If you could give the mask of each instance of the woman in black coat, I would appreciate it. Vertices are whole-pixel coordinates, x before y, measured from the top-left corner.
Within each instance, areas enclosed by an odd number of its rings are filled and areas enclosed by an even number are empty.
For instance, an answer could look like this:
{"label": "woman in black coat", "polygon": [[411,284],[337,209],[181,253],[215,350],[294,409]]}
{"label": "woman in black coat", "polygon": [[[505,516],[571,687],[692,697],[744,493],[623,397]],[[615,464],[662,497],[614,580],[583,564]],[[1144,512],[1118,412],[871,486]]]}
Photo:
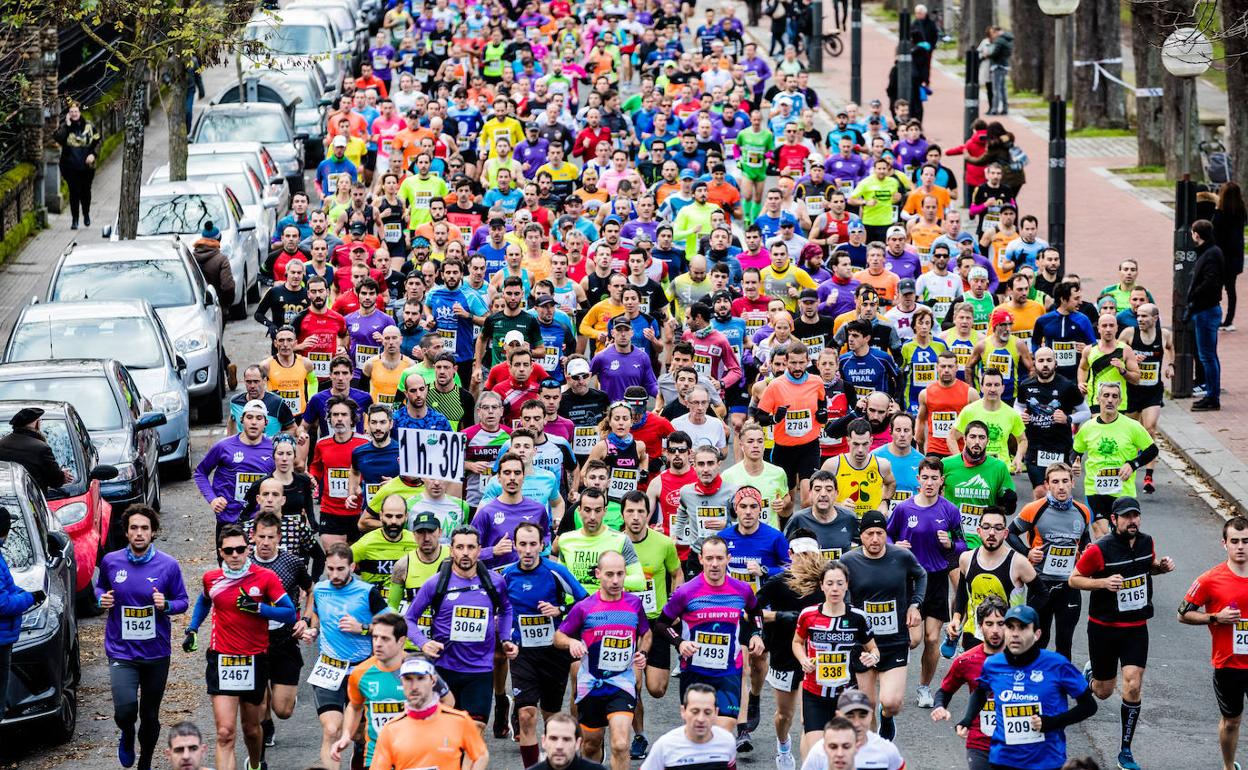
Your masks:
{"label": "woman in black coat", "polygon": [[1222,331],[1234,331],[1234,317],[1236,309],[1236,291],[1235,284],[1239,274],[1243,272],[1245,251],[1244,229],[1248,222],[1242,190],[1234,181],[1223,184],[1218,194],[1217,207],[1213,214],[1214,240],[1222,251],[1227,308],[1221,327]]}
{"label": "woman in black coat", "polygon": [[67,183],[72,220],[71,229],[78,229],[80,210],[84,225],[91,226],[90,208],[91,192],[100,140],[99,134],[91,122],[82,116],[80,107],[72,102],[67,109],[65,122],[55,132],[53,139],[61,148],[59,166],[61,174]]}

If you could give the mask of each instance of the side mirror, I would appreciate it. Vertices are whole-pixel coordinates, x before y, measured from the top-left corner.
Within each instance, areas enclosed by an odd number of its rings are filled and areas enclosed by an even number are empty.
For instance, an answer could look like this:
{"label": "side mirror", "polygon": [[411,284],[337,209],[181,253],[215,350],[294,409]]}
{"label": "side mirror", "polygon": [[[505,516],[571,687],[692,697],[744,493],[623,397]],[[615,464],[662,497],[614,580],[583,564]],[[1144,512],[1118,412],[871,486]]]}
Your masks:
{"label": "side mirror", "polygon": [[277,174],[269,177],[268,181],[270,185],[279,185],[279,186],[285,182],[285,178],[282,174]]}
{"label": "side mirror", "polygon": [[214,287],[209,286],[204,296],[204,307],[211,307],[217,305],[217,296]]}
{"label": "side mirror", "polygon": [[256,223],[250,219],[244,219],[239,222],[238,229],[243,232],[250,231],[254,231],[256,228]]}
{"label": "side mirror", "polygon": [[304,131],[305,132],[298,132],[294,134],[294,141],[300,143],[308,141],[309,136],[308,132]]}
{"label": "side mirror", "polygon": [[101,234],[103,238],[108,239],[112,237],[113,231],[113,225],[104,225],[101,230]]}
{"label": "side mirror", "polygon": [[164,426],[167,422],[167,416],[162,412],[148,412],[141,415],[135,424],[135,430],[142,430]]}
{"label": "side mirror", "polygon": [[331,96],[327,95],[323,95],[320,97],[319,104],[321,106],[331,106],[334,104],[334,100]]}
{"label": "side mirror", "polygon": [[97,480],[102,482],[111,480],[117,477],[119,473],[117,468],[114,465],[100,464],[91,469],[88,477],[92,480]]}
{"label": "side mirror", "polygon": [[68,535],[62,531],[52,531],[48,533],[47,545],[49,553],[48,562],[49,566],[57,566],[60,561],[66,559],[72,552],[72,542]]}

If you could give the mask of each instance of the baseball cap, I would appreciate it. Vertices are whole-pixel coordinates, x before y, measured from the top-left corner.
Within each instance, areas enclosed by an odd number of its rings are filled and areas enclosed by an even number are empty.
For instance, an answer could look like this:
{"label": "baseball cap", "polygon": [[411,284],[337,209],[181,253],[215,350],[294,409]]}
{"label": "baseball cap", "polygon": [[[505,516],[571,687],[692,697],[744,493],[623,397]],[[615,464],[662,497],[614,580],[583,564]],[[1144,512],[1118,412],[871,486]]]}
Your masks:
{"label": "baseball cap", "polygon": [[1142,511],[1139,502],[1135,497],[1125,496],[1118,498],[1113,502],[1111,512],[1114,515],[1121,515],[1133,513],[1141,515]]}
{"label": "baseball cap", "polygon": [[348,143],[346,136],[339,134],[333,139],[332,144],[335,147],[346,147]]}
{"label": "baseball cap", "polygon": [[632,323],[625,315],[620,315],[613,319],[611,325],[612,329],[624,327],[632,329]]}
{"label": "baseball cap", "polygon": [[875,510],[871,510],[864,513],[860,521],[859,532],[864,532],[869,529],[876,528],[887,529],[887,521],[885,517],[881,512]]}
{"label": "baseball cap", "polygon": [[437,531],[441,529],[441,525],[434,513],[429,511],[425,511],[416,514],[412,522],[411,527],[412,531]]}
{"label": "baseball cap", "polygon": [[726,299],[732,301],[733,298],[731,293],[726,290],[721,290],[716,292],[715,292],[708,296],[709,301],[712,305],[722,299]]}
{"label": "baseball cap", "polygon": [[881,99],[873,99],[869,102],[869,106],[874,107],[878,107],[882,105]]}
{"label": "baseball cap", "polygon": [[804,289],[799,295],[799,300],[802,301],[811,300],[818,301],[818,294],[817,290],[811,289]]}
{"label": "baseball cap", "polygon": [[835,117],[839,118],[843,117],[848,118],[848,113],[844,110],[840,110],[836,113]]}
{"label": "baseball cap", "polygon": [[649,394],[644,387],[635,385],[627,388],[624,394],[624,400],[630,402],[646,402],[649,398]]}
{"label": "baseball cap", "polygon": [[552,306],[556,304],[555,300],[552,295],[544,294],[535,301],[536,306]]}
{"label": "baseball cap", "polygon": [[242,410],[242,415],[253,414],[259,414],[268,418],[268,408],[262,400],[258,399],[252,399],[245,404]]}
{"label": "baseball cap", "polygon": [[899,281],[897,288],[898,294],[916,293],[916,283],[914,279],[910,278],[906,278]]}
{"label": "baseball cap", "polygon": [[573,358],[568,363],[566,367],[566,373],[569,377],[574,376],[587,375],[591,372],[588,362],[582,358]]}
{"label": "baseball cap", "polygon": [[504,347],[514,344],[523,344],[527,341],[524,335],[520,330],[511,330],[504,335],[503,342]]}
{"label": "baseball cap", "polygon": [[837,703],[837,707],[839,711],[847,713],[853,711],[865,711],[869,712],[873,711],[873,705],[868,695],[860,690],[854,689],[847,689],[841,693]]}
{"label": "baseball cap", "polygon": [[435,676],[436,672],[432,663],[428,660],[422,657],[410,657],[403,662],[400,668],[400,676],[406,676],[410,675],[421,676]]}
{"label": "baseball cap", "polygon": [[1038,625],[1039,619],[1037,611],[1032,607],[1025,605],[1021,605],[1010,608],[1007,612],[1004,618],[1006,623],[1012,620],[1017,621],[1026,625]]}
{"label": "baseball cap", "polygon": [[793,220],[786,220],[788,219],[780,221],[780,228],[795,228],[797,223]]}
{"label": "baseball cap", "polygon": [[904,227],[897,225],[893,225],[886,232],[886,237],[890,238],[895,236],[906,237],[906,231]]}
{"label": "baseball cap", "polygon": [[851,233],[858,232],[866,232],[865,225],[859,220],[852,220],[847,227],[847,231]]}
{"label": "baseball cap", "polygon": [[814,538],[804,537],[793,539],[789,544],[789,548],[792,553],[816,553],[820,551],[819,545]]}
{"label": "baseball cap", "polygon": [[992,312],[989,321],[990,327],[995,327],[1003,323],[1013,324],[1014,320],[1013,315],[1007,310],[999,308]]}
{"label": "baseball cap", "polygon": [[679,178],[682,179],[696,179],[696,174],[690,169],[687,168],[680,171]]}
{"label": "baseball cap", "polygon": [[971,234],[966,232],[964,232],[959,235],[957,239],[959,243],[968,241],[973,242],[975,241],[975,237]]}
{"label": "baseball cap", "polygon": [[825,161],[824,156],[817,154],[811,154],[807,159],[808,163],[816,165],[822,166]]}

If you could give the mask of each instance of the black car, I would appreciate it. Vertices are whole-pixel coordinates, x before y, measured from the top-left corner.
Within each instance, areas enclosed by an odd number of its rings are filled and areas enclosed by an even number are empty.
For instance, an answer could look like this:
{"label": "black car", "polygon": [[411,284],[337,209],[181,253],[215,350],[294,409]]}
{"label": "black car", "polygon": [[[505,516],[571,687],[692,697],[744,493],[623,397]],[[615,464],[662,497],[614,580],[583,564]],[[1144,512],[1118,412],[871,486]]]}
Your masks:
{"label": "black car", "polygon": [[[125,367],[114,359],[65,359],[45,362],[19,362],[0,365],[0,401],[41,399],[71,403],[86,426],[101,463],[116,467],[117,476],[100,485],[101,494],[113,506],[113,517],[116,521],[128,504],[141,503],[160,510],[158,427],[166,422],[166,414],[154,410],[142,395]],[[120,547],[119,540],[112,538],[108,548]]]}
{"label": "black car", "polygon": [[77,721],[80,662],[75,610],[74,587],[76,567],[73,543],[49,508],[39,487],[21,465],[0,461],[0,505],[9,511],[13,525],[2,549],[16,584],[27,591],[43,590],[48,598],[23,614],[20,635],[12,650],[12,667],[7,687],[7,711],[0,716],[0,727],[37,727],[25,733],[31,737],[42,734],[59,744],[72,738]]}

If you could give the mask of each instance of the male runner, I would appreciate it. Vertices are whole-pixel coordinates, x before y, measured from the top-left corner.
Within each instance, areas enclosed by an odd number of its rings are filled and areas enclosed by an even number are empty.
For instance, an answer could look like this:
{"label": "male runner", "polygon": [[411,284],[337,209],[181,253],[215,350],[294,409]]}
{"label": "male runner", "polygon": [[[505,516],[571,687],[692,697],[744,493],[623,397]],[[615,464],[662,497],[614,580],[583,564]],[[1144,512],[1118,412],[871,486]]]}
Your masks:
{"label": "male runner", "polygon": [[1121,770],[1139,770],[1140,765],[1133,758],[1131,744],[1138,723],[1142,702],[1142,686],[1148,651],[1147,620],[1153,616],[1152,576],[1172,572],[1176,566],[1171,557],[1157,557],[1152,537],[1140,531],[1141,509],[1133,496],[1123,496],[1114,501],[1111,513],[1112,532],[1096,540],[1081,554],[1069,579],[1070,588],[1089,591],[1088,645],[1091,658],[1085,668],[1093,694],[1103,701],[1116,690],[1119,665],[1122,669],[1121,740],[1117,763]]}
{"label": "male runner", "polygon": [[407,528],[408,515],[406,502],[400,494],[389,494],[382,499],[381,509],[377,516],[380,523],[379,527],[362,535],[351,547],[354,569],[362,581],[378,588],[383,600],[389,600],[396,563],[418,549],[418,543],[412,531]]}
{"label": "male runner", "polygon": [[844,454],[834,455],[823,463],[822,468],[835,476],[838,503],[851,504],[859,519],[871,510],[880,510],[893,494],[897,484],[888,460],[871,452],[873,443],[872,425],[867,419],[855,418],[848,424],[846,442],[849,449]]}
{"label": "male runner", "polygon": [[228,524],[236,522],[240,518],[246,498],[246,493],[253,483],[267,476],[274,468],[272,443],[265,435],[265,427],[268,420],[268,411],[263,401],[253,399],[243,407],[241,432],[218,441],[204,456],[196,466],[193,475],[196,485],[216,517],[216,528],[218,533]]}
{"label": "male runner", "polygon": [[763,459],[766,449],[766,432],[762,425],[749,421],[742,426],[737,438],[741,454],[740,460],[723,472],[724,483],[730,487],[738,489],[747,485],[753,487],[762,495],[763,505],[761,517],[762,523],[778,529],[783,527],[792,509],[793,499],[788,483],[786,470]]}
{"label": "male runner", "polygon": [[[1163,377],[1172,378],[1174,370],[1174,348],[1171,330],[1160,327],[1160,311],[1156,304],[1146,303],[1137,308],[1137,327],[1122,330],[1119,339],[1130,346],[1135,355],[1140,371],[1140,381],[1135,384],[1128,383],[1127,403],[1130,416],[1140,422],[1155,440],[1158,432],[1157,428],[1164,397],[1164,386]],[[1156,459],[1145,465],[1143,489],[1146,494],[1154,494],[1153,473]]]}
{"label": "male runner", "polygon": [[936,380],[924,388],[918,395],[918,409],[916,419],[916,443],[924,448],[924,454],[935,454],[944,458],[957,453],[956,442],[951,447],[949,439],[959,415],[971,403],[980,399],[980,394],[963,380],[958,378],[958,365],[957,354],[950,349],[938,354],[936,362]]}
{"label": "male runner", "polygon": [[985,638],[977,622],[979,608],[991,598],[999,599],[1004,609],[1022,603],[1026,586],[1036,579],[1036,569],[1025,557],[1006,545],[1008,528],[1004,511],[996,506],[990,506],[980,518],[979,529],[980,546],[960,554],[956,581],[957,589],[954,606],[946,631],[947,638],[956,645],[959,639],[964,650],[969,650],[979,641]]}
{"label": "male runner", "polygon": [[1044,480],[1046,469],[1054,463],[1069,463],[1073,458],[1073,439],[1072,426],[1079,426],[1092,416],[1074,381],[1057,372],[1055,350],[1042,346],[1034,350],[1034,374],[1020,383],[1015,406],[1022,418],[1027,446],[1024,461],[1035,499],[1041,499],[1046,493]]}
{"label": "male runner", "polygon": [[838,559],[859,544],[859,522],[854,510],[836,506],[837,493],[836,478],[830,471],[818,470],[811,478],[809,498],[812,507],[796,512],[785,527],[785,537],[792,539],[799,530],[805,529],[813,533],[823,557],[829,560]]}
{"label": "male runner", "polygon": [[[995,593],[986,596],[972,611],[972,620],[967,621],[976,629],[983,642],[971,646],[954,658],[935,696],[935,704],[931,716],[933,722],[951,720],[951,714],[948,707],[957,691],[965,685],[971,693],[976,689],[986,659],[1002,651],[1004,643],[1005,615],[1008,611],[1008,603]],[[957,734],[965,739],[968,770],[990,770],[988,755],[991,735],[995,732],[997,713],[994,703],[989,699],[977,717],[966,727],[956,727]]]}
{"label": "male runner", "polygon": [[713,686],[700,682],[689,685],[682,694],[681,717],[684,725],[671,730],[656,741],[639,770],[665,770],[682,767],[696,767],[708,770],[735,770],[737,751],[731,732],[721,726],[723,720],[718,708],[719,695]]}
{"label": "male runner", "polygon": [[[769,460],[785,472],[788,489],[797,489],[800,478],[807,478],[817,469],[820,458],[819,436],[827,419],[827,402],[823,382],[809,371],[811,362],[807,346],[799,340],[789,343],[786,371],[766,385],[753,416],[762,427],[773,426],[773,445]],[[783,510],[776,512],[778,517],[784,516]]]}
{"label": "male runner", "polygon": [[[961,444],[964,431],[971,422],[981,422],[989,427],[990,440],[987,449],[988,454],[1009,465],[1012,471],[1017,472],[1023,469],[1023,459],[1027,453],[1027,441],[1024,424],[1020,415],[1003,397],[1004,379],[998,369],[986,369],[979,377],[982,398],[971,403],[961,410],[949,434],[949,440],[955,448]],[[1011,440],[1016,445],[1014,453],[1010,451]]]}
{"label": "male runner", "polygon": [[309,475],[315,480],[320,491],[320,532],[323,549],[335,542],[350,543],[359,537],[358,520],[361,512],[357,499],[352,507],[350,496],[351,465],[353,453],[356,448],[369,443],[368,439],[355,433],[357,415],[355,402],[346,397],[336,396],[325,403],[331,434],[318,441],[308,468]]}
{"label": "male runner", "polygon": [[404,697],[405,714],[387,723],[378,731],[370,767],[379,770],[390,768],[428,768],[432,770],[485,770],[489,765],[489,752],[479,731],[475,729],[470,714],[442,705],[436,692],[439,677],[433,664],[427,659],[414,657],[404,660],[399,669]]}
{"label": "male runner", "polygon": [[973,421],[965,426],[962,453],[943,459],[945,486],[943,495],[960,508],[962,529],[966,535],[969,548],[980,545],[978,535],[969,534],[978,530],[979,519],[989,505],[999,505],[1012,514],[1017,505],[1017,493],[1008,466],[1002,461],[987,454],[989,429],[982,421]]}
{"label": "male runner", "polygon": [[371,641],[372,656],[353,668],[347,679],[347,703],[343,713],[341,734],[331,746],[331,768],[341,761],[342,752],[352,743],[364,719],[366,741],[363,759],[364,767],[370,766],[377,735],[384,725],[404,714],[404,697],[401,682],[397,674],[406,655],[407,623],[401,616],[387,611],[372,618],[369,637]]}
{"label": "male runner", "polygon": [[1100,384],[1096,396],[1100,409],[1095,418],[1083,423],[1074,437],[1073,450],[1083,456],[1084,478],[1084,491],[1093,516],[1092,529],[1093,539],[1102,537],[1110,531],[1108,521],[1114,501],[1119,497],[1135,497],[1135,471],[1156,459],[1160,450],[1142,424],[1118,412],[1124,393],[1119,382],[1107,381]]}

